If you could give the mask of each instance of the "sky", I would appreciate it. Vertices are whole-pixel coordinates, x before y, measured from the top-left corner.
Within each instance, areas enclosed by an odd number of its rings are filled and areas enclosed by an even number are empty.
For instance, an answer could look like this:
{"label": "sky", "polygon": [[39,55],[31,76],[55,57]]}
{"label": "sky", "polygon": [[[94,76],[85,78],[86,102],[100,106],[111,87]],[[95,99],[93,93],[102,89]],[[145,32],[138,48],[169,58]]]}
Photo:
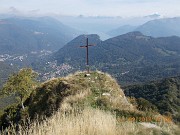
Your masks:
{"label": "sky", "polygon": [[0,13],[9,13],[30,14],[50,14],[67,15],[78,16],[76,15],[93,16],[118,16],[125,17],[144,16],[154,14],[156,13],[165,16],[169,17],[180,16],[180,0],[0,0]]}

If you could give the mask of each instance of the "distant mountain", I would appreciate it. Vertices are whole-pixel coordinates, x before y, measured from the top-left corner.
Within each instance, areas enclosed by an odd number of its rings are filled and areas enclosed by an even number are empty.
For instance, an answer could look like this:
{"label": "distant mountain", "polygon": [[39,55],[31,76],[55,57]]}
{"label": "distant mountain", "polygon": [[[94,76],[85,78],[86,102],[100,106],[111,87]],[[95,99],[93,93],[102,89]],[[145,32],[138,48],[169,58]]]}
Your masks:
{"label": "distant mountain", "polygon": [[148,21],[155,19],[155,15],[146,16],[138,17],[128,17],[126,18],[118,16],[97,16],[85,16],[82,15],[78,16],[56,16],[56,18],[60,20],[63,23],[74,28],[79,30],[84,31],[84,34],[97,34],[102,38],[100,39],[105,40],[113,36],[118,36],[116,35],[124,34],[131,31],[127,30],[129,31],[124,31],[124,33],[121,32],[121,33],[115,35],[111,35],[107,34],[107,33],[120,27],[121,26],[127,25],[134,26],[138,26],[143,24],[147,22]]}
{"label": "distant mountain", "polygon": [[161,17],[161,15],[156,13],[149,15],[143,17],[148,18],[152,18],[156,19],[160,17]]}
{"label": "distant mountain", "polygon": [[[90,35],[81,35],[74,39],[70,42],[57,52],[53,55],[53,59],[57,59],[57,60],[59,64],[62,63],[69,62],[67,63],[72,63],[72,64],[76,62],[77,61],[76,65],[77,63],[77,65],[81,64],[80,65],[85,63],[86,49],[82,48],[80,48],[80,46],[85,45],[86,45],[86,39],[88,36],[89,40],[89,44],[93,44],[96,45],[100,43],[101,43],[100,37],[98,35],[94,34]],[[91,47],[90,49],[90,53],[91,51],[92,53],[91,48],[94,50],[93,48],[95,47]]]}
{"label": "distant mountain", "polygon": [[158,16],[157,14],[153,14],[155,15],[145,16],[145,18],[155,18],[153,19],[155,20],[151,20],[141,25],[137,26],[125,25],[120,27],[112,30],[106,33],[111,36],[116,36],[128,33],[129,32],[138,31],[144,34],[145,35],[155,37],[161,37],[176,36],[180,36],[180,28],[178,27],[180,24],[180,17],[173,18],[154,19],[157,18],[158,18]]}
{"label": "distant mountain", "polygon": [[145,84],[139,85],[135,85],[126,87],[124,91],[126,96],[128,96],[138,98],[143,98],[149,101],[155,105],[156,105],[159,110],[160,113],[162,114],[166,114],[166,115],[170,113],[176,120],[180,122],[180,76],[176,76],[178,77],[173,77],[164,79],[159,81],[156,81]]}
{"label": "distant mountain", "polygon": [[18,18],[14,18],[0,19],[0,53],[27,53],[31,51],[46,50],[54,51],[60,48],[69,41],[73,39],[74,37],[78,35],[77,31],[67,26],[66,26],[55,19],[48,17],[35,18],[31,18],[17,17]]}
{"label": "distant mountain", "polygon": [[138,26],[124,25],[116,29],[110,30],[112,31],[107,32],[107,34],[114,37],[114,36],[123,35],[121,34],[126,34],[126,33],[134,31],[137,27]]}
{"label": "distant mountain", "polygon": [[[144,82],[169,76],[180,74],[180,38],[178,37],[155,38],[143,35],[139,32],[133,32],[119,36],[103,41],[100,40],[98,35],[88,35],[90,43],[96,44],[96,46],[90,47],[89,51],[90,57],[89,55],[90,61],[91,69],[98,69],[113,74],[118,80],[122,85],[131,83]],[[78,47],[81,45],[85,45],[86,37],[87,36],[81,35],[70,42],[62,48],[51,57],[51,61],[57,61],[57,64],[60,65],[64,63],[70,65],[74,70],[81,69],[85,69],[86,54],[86,50]]]}
{"label": "distant mountain", "polygon": [[180,26],[179,28],[180,22],[180,17],[175,17],[177,18],[170,18],[162,19],[158,19],[150,21],[149,21],[146,23],[140,26],[135,30],[138,31],[139,31],[146,35],[156,37],[161,37],[176,36],[180,36]]}

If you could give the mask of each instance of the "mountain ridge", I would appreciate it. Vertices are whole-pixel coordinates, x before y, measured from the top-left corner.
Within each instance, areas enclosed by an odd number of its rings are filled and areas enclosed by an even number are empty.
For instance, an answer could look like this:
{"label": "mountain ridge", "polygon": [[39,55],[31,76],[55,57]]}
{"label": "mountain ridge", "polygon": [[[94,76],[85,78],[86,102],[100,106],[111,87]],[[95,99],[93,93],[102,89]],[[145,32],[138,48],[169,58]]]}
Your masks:
{"label": "mountain ridge", "polygon": [[180,30],[178,26],[180,25],[180,17],[175,17],[173,18],[160,18],[148,21],[143,24],[139,25],[135,27],[135,26],[128,25],[122,26],[116,29],[112,30],[107,33],[108,34],[111,36],[117,36],[123,34],[125,34],[129,32],[138,31],[144,34],[145,35],[155,37],[163,37],[176,36],[180,37]]}
{"label": "mountain ridge", "polygon": [[[92,70],[98,69],[103,71],[108,72],[119,78],[118,80],[121,82],[125,82],[126,79],[130,80],[134,78],[134,81],[140,82],[144,80],[150,81],[151,78],[158,79],[160,75],[161,77],[166,76],[173,76],[180,73],[178,71],[180,66],[178,63],[180,55],[180,37],[169,37],[155,38],[141,34],[140,32],[132,32],[127,34],[121,35],[104,41],[94,42],[95,46],[89,48],[89,53],[90,63]],[[74,70],[81,69],[85,69],[85,56],[86,58],[85,50],[78,48],[78,45],[84,45],[86,40],[85,38],[79,39],[76,38],[73,42],[70,42],[58,51],[52,55],[51,60],[56,60],[58,64],[64,63],[68,64],[74,68]],[[68,55],[68,59],[64,58],[65,55]],[[154,69],[154,73],[148,71]],[[121,75],[125,72],[129,72],[125,75]],[[144,76],[146,71],[147,77]],[[85,42],[84,43],[80,42],[80,40]],[[92,43],[94,41],[88,40]]]}
{"label": "mountain ridge", "polygon": [[152,36],[155,37],[161,37],[176,36],[180,36],[180,31],[179,27],[175,27],[180,25],[180,17],[176,17],[174,18],[170,18],[160,19],[152,20],[140,26],[135,30],[138,31],[139,31],[146,35]]}

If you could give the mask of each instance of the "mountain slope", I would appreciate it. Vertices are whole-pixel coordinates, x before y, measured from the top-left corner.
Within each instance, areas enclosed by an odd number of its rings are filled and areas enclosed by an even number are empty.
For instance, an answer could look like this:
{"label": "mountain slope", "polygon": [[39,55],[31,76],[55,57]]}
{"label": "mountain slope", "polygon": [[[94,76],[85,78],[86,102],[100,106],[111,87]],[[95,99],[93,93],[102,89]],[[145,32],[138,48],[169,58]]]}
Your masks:
{"label": "mountain slope", "polygon": [[131,96],[137,98],[141,98],[141,97],[149,101],[155,105],[156,105],[159,110],[160,113],[163,114],[172,114],[172,115],[179,123],[180,119],[180,93],[180,76],[176,77],[168,78],[162,80],[145,84],[139,85],[135,85],[126,87],[124,91],[126,95],[127,96]]}
{"label": "mountain slope", "polygon": [[[88,36],[89,40],[89,44],[93,44],[96,45],[100,43],[101,41],[99,36],[95,34],[91,34],[93,35],[81,35],[71,41],[66,45],[64,46],[62,50],[60,50],[53,55],[54,59],[58,59],[58,63],[62,63],[66,62],[70,63],[73,62],[78,61],[77,64],[80,64],[85,62],[85,60],[86,50],[84,48],[80,48],[80,46],[85,46],[86,44],[86,39]],[[91,52],[91,47],[90,50]],[[94,48],[93,46],[92,48]]]}
{"label": "mountain slope", "polygon": [[107,32],[107,34],[114,37],[114,36],[123,35],[121,34],[126,34],[126,33],[134,31],[137,27],[138,26],[125,25],[123,26],[122,26],[116,29],[110,30],[112,31]]}
{"label": "mountain slope", "polygon": [[49,17],[43,17],[39,18],[15,18],[1,19],[0,22],[0,53],[27,53],[31,51],[37,51],[45,49],[46,50],[54,51],[62,47],[63,45],[76,36],[77,36],[78,32],[73,29],[66,26],[54,19]]}
{"label": "mountain slope", "polygon": [[[90,47],[89,52],[90,64],[92,69],[98,69],[113,74],[118,80],[122,84],[141,82],[152,80],[165,77],[170,76],[176,75],[180,73],[180,38],[176,37],[159,38],[155,38],[147,36],[145,36],[138,32],[134,32],[126,34],[120,36],[109,39],[105,41],[100,41],[98,36],[90,35],[89,34],[90,42],[96,44],[96,46]],[[79,36],[70,42],[53,55],[51,60],[56,60],[59,65],[65,63],[73,67],[74,70],[81,69],[85,69],[86,50],[77,47],[86,43],[81,43],[86,41],[86,36]],[[91,40],[90,36],[91,37],[95,37],[96,39]]]}
{"label": "mountain slope", "polygon": [[158,19],[150,21],[140,26],[135,30],[138,31],[139,31],[146,35],[152,36],[155,37],[161,37],[176,36],[180,36],[180,27],[179,29],[180,21],[180,17],[175,17],[177,18],[172,18]]}

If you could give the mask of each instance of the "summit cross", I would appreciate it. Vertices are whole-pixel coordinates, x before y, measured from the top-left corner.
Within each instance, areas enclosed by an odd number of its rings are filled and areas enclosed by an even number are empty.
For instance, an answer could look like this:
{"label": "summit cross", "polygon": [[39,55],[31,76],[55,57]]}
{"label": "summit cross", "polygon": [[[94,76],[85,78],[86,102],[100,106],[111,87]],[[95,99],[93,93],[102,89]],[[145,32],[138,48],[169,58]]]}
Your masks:
{"label": "summit cross", "polygon": [[86,61],[87,71],[88,75],[90,73],[89,69],[90,71],[89,66],[89,46],[96,46],[94,45],[89,45],[88,41],[88,37],[86,40],[86,45],[84,46],[79,46],[82,48],[86,48]]}

